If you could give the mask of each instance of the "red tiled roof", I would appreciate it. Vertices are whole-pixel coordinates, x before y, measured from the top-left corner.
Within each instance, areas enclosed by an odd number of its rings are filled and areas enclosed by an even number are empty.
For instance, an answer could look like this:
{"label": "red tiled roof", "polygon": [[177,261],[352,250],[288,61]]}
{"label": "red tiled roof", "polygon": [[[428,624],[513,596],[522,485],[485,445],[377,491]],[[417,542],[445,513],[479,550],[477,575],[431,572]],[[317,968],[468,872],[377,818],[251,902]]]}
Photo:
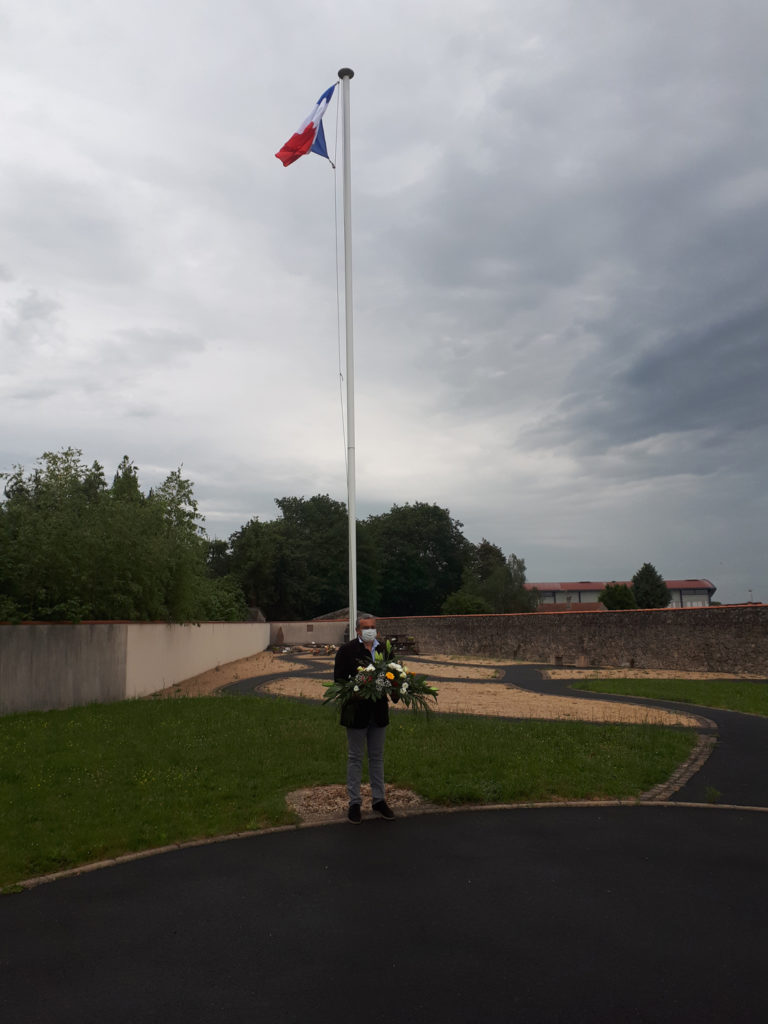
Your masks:
{"label": "red tiled roof", "polygon": [[[612,580],[603,582],[589,581],[567,582],[531,582],[525,584],[526,589],[531,590],[535,588],[540,591],[580,592],[600,592],[610,583],[631,586],[633,581],[620,581]],[[717,588],[708,579],[687,579],[685,580],[666,580],[666,587],[671,590],[710,590],[713,594]]]}
{"label": "red tiled roof", "polygon": [[550,603],[542,603],[538,605],[536,610],[540,612],[553,613],[583,612],[602,611],[607,610],[601,602],[595,601],[593,602],[586,602]]}

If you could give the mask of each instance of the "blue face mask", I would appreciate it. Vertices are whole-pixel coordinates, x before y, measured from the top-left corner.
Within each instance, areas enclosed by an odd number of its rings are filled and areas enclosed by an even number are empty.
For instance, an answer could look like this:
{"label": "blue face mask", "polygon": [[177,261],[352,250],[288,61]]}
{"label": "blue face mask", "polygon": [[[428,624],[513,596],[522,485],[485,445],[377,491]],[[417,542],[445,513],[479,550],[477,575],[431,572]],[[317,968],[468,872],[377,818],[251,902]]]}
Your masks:
{"label": "blue face mask", "polygon": [[366,628],[361,630],[361,636],[363,643],[367,644],[371,644],[375,640],[377,636],[377,628]]}

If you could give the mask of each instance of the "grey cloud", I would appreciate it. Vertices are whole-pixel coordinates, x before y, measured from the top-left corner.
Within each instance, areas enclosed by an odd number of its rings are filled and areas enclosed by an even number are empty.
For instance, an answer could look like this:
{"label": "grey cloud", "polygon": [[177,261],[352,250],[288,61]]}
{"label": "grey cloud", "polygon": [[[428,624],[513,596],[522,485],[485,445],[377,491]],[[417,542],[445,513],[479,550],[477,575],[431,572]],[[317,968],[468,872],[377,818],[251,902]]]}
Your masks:
{"label": "grey cloud", "polygon": [[61,309],[61,303],[51,298],[41,295],[35,290],[31,290],[23,297],[12,303],[20,321],[36,320],[40,319],[45,320],[50,318]]}
{"label": "grey cloud", "polygon": [[764,428],[768,422],[768,404],[765,399],[765,382],[768,369],[768,306],[763,305],[740,315],[711,323],[704,330],[672,332],[651,348],[629,358],[626,365],[605,373],[600,367],[600,358],[579,367],[575,389],[562,401],[557,415],[547,423],[538,423],[522,440],[535,447],[564,443],[578,452],[588,453],[642,441],[663,434],[702,431],[706,449],[712,448],[713,438]]}
{"label": "grey cloud", "polygon": [[629,404],[629,430],[637,436],[642,433],[641,406],[647,404],[646,417],[660,429],[696,429],[716,423],[728,423],[731,429],[749,429],[768,424],[768,406],[765,390],[768,373],[768,304],[713,325],[701,332],[688,332],[638,359],[625,375],[625,387],[620,388],[626,411]]}
{"label": "grey cloud", "polygon": [[115,198],[96,185],[71,180],[50,171],[10,175],[6,181],[3,216],[5,231],[12,239],[17,258],[44,271],[53,271],[67,278],[80,277],[93,282],[116,281],[137,283],[145,277],[145,269],[120,219],[120,207],[115,205]]}
{"label": "grey cloud", "polygon": [[207,344],[200,338],[186,332],[163,328],[152,328],[134,327],[121,329],[115,332],[116,339],[115,344],[124,354],[132,354],[137,360],[149,357],[161,361],[172,360],[184,355],[203,351]]}
{"label": "grey cloud", "polygon": [[155,406],[145,403],[139,405],[127,403],[122,414],[131,419],[142,420],[146,420],[162,416],[164,411],[159,405]]}
{"label": "grey cloud", "polygon": [[36,402],[54,397],[57,393],[57,389],[49,385],[42,385],[38,387],[30,387],[11,391],[5,396],[6,400],[12,399],[17,401],[26,402]]}
{"label": "grey cloud", "polygon": [[131,327],[119,329],[102,339],[93,347],[89,356],[81,356],[71,361],[62,373],[62,383],[68,389],[111,394],[114,407],[133,420],[150,418],[158,413],[159,406],[134,397],[135,392],[140,394],[146,380],[159,372],[167,373],[169,367],[187,365],[192,358],[206,349],[206,342],[190,333],[164,328]]}
{"label": "grey cloud", "polygon": [[58,301],[41,294],[32,288],[23,296],[10,302],[8,306],[9,314],[2,319],[2,334],[9,341],[19,346],[29,346],[48,339],[51,335],[61,305]]}
{"label": "grey cloud", "polygon": [[[387,256],[400,259],[411,282],[409,315],[419,347],[464,414],[546,400],[553,367],[573,363],[558,419],[533,427],[522,441],[541,445],[566,440],[586,452],[670,432],[711,427],[726,434],[763,421],[759,382],[765,336],[764,283],[768,275],[765,245],[766,195],[759,190],[739,204],[725,202],[752,168],[764,167],[767,145],[751,126],[760,121],[758,92],[747,87],[756,62],[739,90],[710,55],[722,28],[705,17],[707,46],[679,56],[679,40],[637,23],[639,43],[621,22],[618,55],[600,51],[591,65],[574,65],[531,94],[511,79],[477,125],[466,125],[455,143],[471,150],[487,130],[495,153],[491,166],[480,166],[452,151],[433,177],[394,199],[377,200],[367,229],[372,242],[387,210],[392,215],[382,233]],[[577,295],[594,288],[595,312]],[[726,373],[719,372],[717,355],[730,349]],[[553,316],[554,304],[570,289],[559,316]],[[736,49],[725,27],[725,43]]]}

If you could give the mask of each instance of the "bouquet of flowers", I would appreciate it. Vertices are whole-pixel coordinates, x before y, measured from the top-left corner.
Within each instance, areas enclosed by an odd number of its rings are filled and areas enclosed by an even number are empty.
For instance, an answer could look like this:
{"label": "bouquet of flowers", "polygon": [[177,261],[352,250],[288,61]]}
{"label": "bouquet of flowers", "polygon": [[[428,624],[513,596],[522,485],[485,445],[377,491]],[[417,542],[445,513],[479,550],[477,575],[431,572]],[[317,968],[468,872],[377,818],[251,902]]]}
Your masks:
{"label": "bouquet of flowers", "polygon": [[414,674],[402,664],[392,659],[391,645],[388,640],[384,647],[384,653],[374,651],[374,663],[361,668],[353,678],[324,684],[327,691],[323,704],[334,700],[343,704],[353,700],[378,700],[387,695],[395,701],[400,700],[408,708],[427,711],[430,707],[430,701],[435,702],[439,691],[426,683],[426,676]]}

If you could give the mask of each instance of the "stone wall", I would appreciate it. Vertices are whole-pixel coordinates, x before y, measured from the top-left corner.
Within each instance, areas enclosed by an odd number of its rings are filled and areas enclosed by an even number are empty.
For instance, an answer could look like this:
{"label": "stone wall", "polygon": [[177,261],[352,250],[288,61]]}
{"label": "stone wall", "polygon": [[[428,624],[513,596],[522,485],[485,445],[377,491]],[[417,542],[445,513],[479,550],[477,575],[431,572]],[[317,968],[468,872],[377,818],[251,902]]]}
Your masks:
{"label": "stone wall", "polygon": [[414,636],[422,653],[465,654],[580,667],[620,667],[758,674],[768,677],[768,606],[718,606],[706,608],[589,612],[378,618],[379,635],[396,634]]}
{"label": "stone wall", "polygon": [[311,621],[279,621],[270,623],[270,644],[277,645],[341,644],[344,640],[346,631],[348,627],[348,621],[336,620],[313,620]]}

